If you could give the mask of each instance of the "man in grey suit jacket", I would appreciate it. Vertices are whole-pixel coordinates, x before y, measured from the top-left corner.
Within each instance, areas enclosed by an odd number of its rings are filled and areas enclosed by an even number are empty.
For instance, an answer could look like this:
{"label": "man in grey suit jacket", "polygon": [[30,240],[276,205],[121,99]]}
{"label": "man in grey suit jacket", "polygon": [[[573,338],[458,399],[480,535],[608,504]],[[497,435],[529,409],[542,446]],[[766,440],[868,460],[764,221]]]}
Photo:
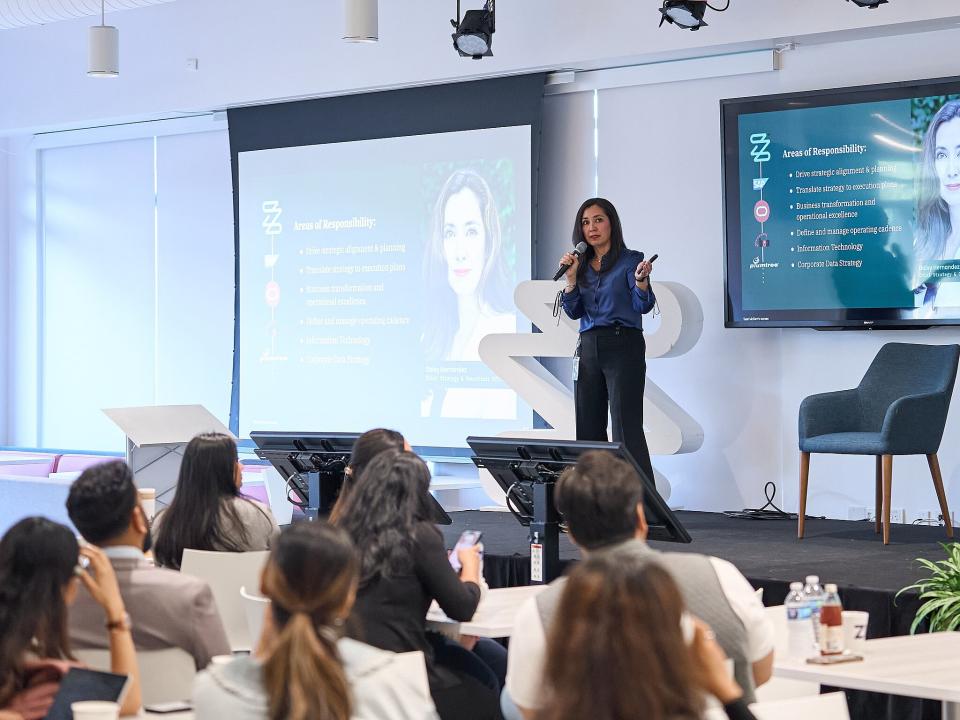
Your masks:
{"label": "man in grey suit jacket", "polygon": [[[112,563],[130,619],[134,643],[138,650],[158,650],[174,647],[181,648],[192,656],[198,669],[206,668],[213,656],[230,653],[230,647],[210,588],[203,580],[155,566],[145,558],[144,552],[149,550],[151,540],[148,520],[140,504],[131,469],[121,460],[88,467],[72,485],[66,503],[71,521],[86,541],[101,548]],[[69,614],[69,635],[75,649],[108,648],[108,637],[101,608],[82,588]]]}

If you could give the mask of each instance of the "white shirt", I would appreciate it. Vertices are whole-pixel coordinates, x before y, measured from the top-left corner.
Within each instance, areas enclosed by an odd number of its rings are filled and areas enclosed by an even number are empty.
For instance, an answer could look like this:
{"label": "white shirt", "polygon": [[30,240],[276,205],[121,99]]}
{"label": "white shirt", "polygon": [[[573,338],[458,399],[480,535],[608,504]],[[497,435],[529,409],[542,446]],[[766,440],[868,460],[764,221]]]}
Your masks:
{"label": "white shirt", "polygon": [[[506,681],[506,688],[512,700],[520,707],[527,710],[536,710],[543,706],[542,679],[546,656],[546,635],[535,597],[524,602],[516,616],[513,632],[510,639]],[[774,650],[774,628],[752,586],[731,562],[710,556],[710,562],[717,576],[724,594],[732,609],[742,622],[746,630],[748,660],[752,663],[763,659]]]}

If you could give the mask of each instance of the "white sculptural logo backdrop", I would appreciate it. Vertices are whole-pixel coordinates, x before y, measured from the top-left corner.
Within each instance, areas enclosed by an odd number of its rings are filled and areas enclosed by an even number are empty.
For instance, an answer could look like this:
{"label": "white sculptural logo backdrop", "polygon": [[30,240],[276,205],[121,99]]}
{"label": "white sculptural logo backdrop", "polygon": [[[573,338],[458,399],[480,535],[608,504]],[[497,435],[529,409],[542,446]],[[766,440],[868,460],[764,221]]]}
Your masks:
{"label": "white sculptural logo backdrop", "polygon": [[[550,424],[552,429],[508,432],[504,434],[511,437],[575,439],[575,412],[572,392],[546,369],[536,357],[572,357],[578,340],[578,322],[561,313],[559,325],[551,312],[558,285],[554,282],[533,280],[519,284],[514,295],[517,307],[542,333],[488,335],[481,340],[479,350],[480,359],[507,383],[526,402]],[[686,286],[672,282],[658,282],[653,284],[661,314],[659,327],[646,334],[646,356],[648,360],[676,357],[688,352],[699,339],[703,324],[702,309],[695,295]],[[651,456],[694,452],[702,446],[703,431],[700,425],[667,395],[651,378],[657,365],[648,363],[643,412],[645,430]],[[487,471],[481,471],[481,481],[486,492],[497,502],[503,503],[503,492]],[[657,471],[656,484],[664,499],[669,498],[669,483]]]}

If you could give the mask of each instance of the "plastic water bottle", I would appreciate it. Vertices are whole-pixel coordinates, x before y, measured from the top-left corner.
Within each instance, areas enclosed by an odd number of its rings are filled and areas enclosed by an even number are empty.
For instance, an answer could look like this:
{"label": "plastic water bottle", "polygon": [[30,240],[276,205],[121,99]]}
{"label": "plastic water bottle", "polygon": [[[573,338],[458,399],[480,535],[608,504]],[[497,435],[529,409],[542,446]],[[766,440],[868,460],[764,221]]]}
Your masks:
{"label": "plastic water bottle", "polygon": [[815,575],[808,575],[805,579],[805,584],[803,588],[803,594],[809,606],[811,615],[812,627],[812,636],[814,640],[814,646],[819,640],[819,629],[820,613],[824,600],[824,591],[820,584],[819,577]]}
{"label": "plastic water bottle", "polygon": [[787,618],[788,655],[792,657],[801,658],[809,657],[812,653],[814,635],[811,620],[811,607],[803,593],[803,584],[799,582],[793,582],[790,586],[790,590],[784,602]]}
{"label": "plastic water bottle", "polygon": [[834,655],[841,654],[844,650],[844,640],[842,622],[842,608],[836,584],[827,584],[825,598],[820,612],[819,633],[818,637],[821,655]]}

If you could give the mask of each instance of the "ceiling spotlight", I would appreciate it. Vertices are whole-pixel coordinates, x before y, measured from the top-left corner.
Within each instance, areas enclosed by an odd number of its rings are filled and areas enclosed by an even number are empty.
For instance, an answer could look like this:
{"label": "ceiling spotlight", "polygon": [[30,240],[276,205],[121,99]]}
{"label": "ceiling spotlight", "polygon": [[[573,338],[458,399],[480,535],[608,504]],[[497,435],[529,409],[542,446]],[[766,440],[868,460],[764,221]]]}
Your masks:
{"label": "ceiling spotlight", "polygon": [[457,0],[457,19],[450,22],[456,31],[452,34],[454,46],[461,56],[476,59],[492,56],[492,40],[495,29],[495,0],[486,0],[482,10],[470,10],[463,14],[461,19],[459,0]]}
{"label": "ceiling spotlight", "polygon": [[861,7],[865,7],[871,9],[875,9],[881,5],[887,3],[889,0],[852,0],[857,6]]}
{"label": "ceiling spotlight", "polygon": [[727,4],[722,8],[715,7],[705,0],[663,0],[663,6],[659,11],[661,15],[660,26],[667,22],[683,29],[696,30],[708,24],[703,19],[707,8],[720,12],[728,9],[730,2],[727,0]]}
{"label": "ceiling spotlight", "polygon": [[350,42],[378,42],[378,0],[344,0],[344,40]]}
{"label": "ceiling spotlight", "polygon": [[101,25],[89,27],[88,64],[87,76],[98,77],[117,77],[119,73],[119,33],[117,28],[112,26],[105,26],[104,19],[104,0],[101,0]]}

